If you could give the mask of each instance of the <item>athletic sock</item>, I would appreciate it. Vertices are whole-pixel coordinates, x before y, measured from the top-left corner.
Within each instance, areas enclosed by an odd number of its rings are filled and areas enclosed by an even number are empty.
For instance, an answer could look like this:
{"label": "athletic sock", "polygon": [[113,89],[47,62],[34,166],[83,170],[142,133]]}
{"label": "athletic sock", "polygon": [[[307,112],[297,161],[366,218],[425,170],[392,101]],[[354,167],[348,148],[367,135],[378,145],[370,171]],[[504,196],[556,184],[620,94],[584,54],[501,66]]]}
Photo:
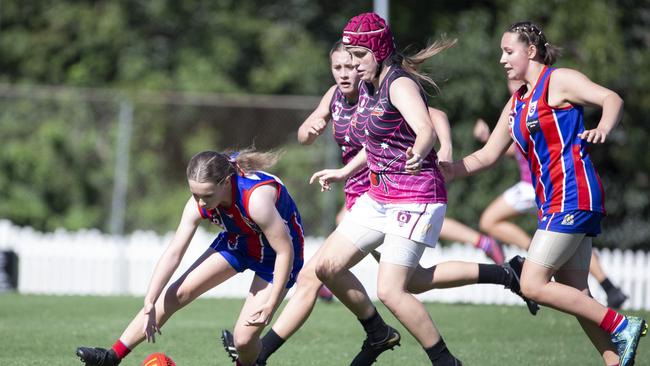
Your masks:
{"label": "athletic sock", "polygon": [[284,344],[285,340],[282,338],[271,328],[263,337],[261,340],[262,344],[262,349],[258,357],[258,361],[265,361],[278,349]]}
{"label": "athletic sock", "polygon": [[380,315],[375,307],[373,315],[366,319],[359,319],[359,321],[362,325],[365,331],[372,342],[378,342],[383,340],[387,337],[388,331],[388,327]]}
{"label": "athletic sock", "polygon": [[606,293],[608,293],[615,288],[614,286],[607,277],[600,283],[600,284],[603,289]]}
{"label": "athletic sock", "polygon": [[122,340],[118,339],[112,347],[112,349],[120,360],[127,356],[131,351],[129,348]]}
{"label": "athletic sock", "polygon": [[619,332],[627,326],[627,318],[623,315],[615,311],[610,308],[608,308],[606,313],[603,319],[600,324],[600,328],[604,330],[610,334],[614,334]]}
{"label": "athletic sock", "polygon": [[424,349],[432,363],[432,365],[449,366],[454,366],[460,364],[456,358],[449,352],[443,339],[441,338],[438,342],[429,348]]}
{"label": "athletic sock", "polygon": [[475,247],[484,251],[484,252],[489,250],[491,244],[490,237],[489,237],[485,235],[480,235],[478,239],[474,245]]}
{"label": "athletic sock", "polygon": [[479,263],[478,266],[479,268],[478,279],[477,283],[485,283],[507,285],[509,284],[508,275],[507,271],[501,266],[493,264],[487,264]]}

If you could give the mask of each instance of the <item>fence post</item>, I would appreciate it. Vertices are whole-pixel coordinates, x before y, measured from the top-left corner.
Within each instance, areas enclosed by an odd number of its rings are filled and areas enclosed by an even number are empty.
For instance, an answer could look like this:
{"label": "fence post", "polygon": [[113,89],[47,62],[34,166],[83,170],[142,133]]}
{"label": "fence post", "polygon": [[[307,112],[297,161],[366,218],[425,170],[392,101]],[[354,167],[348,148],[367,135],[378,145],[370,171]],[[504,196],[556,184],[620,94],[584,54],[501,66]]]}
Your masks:
{"label": "fence post", "polygon": [[117,140],[113,192],[111,209],[109,221],[109,232],[114,235],[122,235],[124,231],[124,221],[126,205],[126,197],[128,181],[129,158],[130,152],[130,142],[132,130],[133,116],[133,104],[128,98],[121,98],[119,102],[119,114]]}

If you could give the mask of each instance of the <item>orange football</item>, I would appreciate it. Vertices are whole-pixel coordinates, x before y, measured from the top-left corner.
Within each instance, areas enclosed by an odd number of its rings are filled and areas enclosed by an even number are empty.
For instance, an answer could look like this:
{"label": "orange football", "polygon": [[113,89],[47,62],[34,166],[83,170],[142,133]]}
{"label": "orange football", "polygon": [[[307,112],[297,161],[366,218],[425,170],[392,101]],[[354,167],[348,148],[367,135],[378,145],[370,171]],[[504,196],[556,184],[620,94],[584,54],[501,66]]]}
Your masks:
{"label": "orange football", "polygon": [[145,358],[141,364],[141,366],[177,366],[173,360],[163,353],[158,352],[149,355]]}

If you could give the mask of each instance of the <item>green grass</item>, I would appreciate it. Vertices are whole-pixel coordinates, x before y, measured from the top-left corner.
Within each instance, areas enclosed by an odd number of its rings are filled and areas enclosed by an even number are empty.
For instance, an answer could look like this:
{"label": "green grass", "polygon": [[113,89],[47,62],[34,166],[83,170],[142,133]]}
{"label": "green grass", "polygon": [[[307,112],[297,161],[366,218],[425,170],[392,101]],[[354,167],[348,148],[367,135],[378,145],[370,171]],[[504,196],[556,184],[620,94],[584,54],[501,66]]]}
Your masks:
{"label": "green grass", "polygon": [[[530,316],[524,307],[496,306],[454,305],[430,303],[427,308],[444,336],[448,346],[467,366],[514,365],[542,366],[547,365],[602,365],[598,355],[573,318],[545,307],[536,317]],[[80,345],[109,347],[113,343],[142,304],[142,298],[124,297],[34,296],[2,294],[0,298],[0,365],[22,366],[27,365],[80,365],[74,354],[75,348]],[[150,353],[161,351],[171,356],[179,366],[202,366],[231,365],[218,341],[221,328],[232,328],[243,300],[223,299],[200,299],[175,315],[163,329],[163,333],[155,344],[141,344],[121,365],[136,366]],[[270,365],[347,365],[359,348],[363,337],[362,329],[351,314],[339,303],[330,304],[318,303],[306,325],[272,357]],[[381,356],[377,365],[428,365],[427,359],[421,348],[402,327],[398,327],[403,336],[402,346]],[[650,366],[650,339],[642,339],[635,366]],[[381,305],[379,309],[389,323],[397,325],[396,321]],[[635,313],[649,319],[649,312]]]}

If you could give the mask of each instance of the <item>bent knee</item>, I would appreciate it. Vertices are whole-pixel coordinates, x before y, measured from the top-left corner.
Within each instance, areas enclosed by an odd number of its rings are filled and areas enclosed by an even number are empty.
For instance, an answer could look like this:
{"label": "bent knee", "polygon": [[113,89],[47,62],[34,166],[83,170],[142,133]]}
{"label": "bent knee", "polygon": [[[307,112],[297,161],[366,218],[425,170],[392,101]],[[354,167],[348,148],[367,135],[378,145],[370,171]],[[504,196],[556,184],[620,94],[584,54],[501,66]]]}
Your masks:
{"label": "bent knee", "polygon": [[400,297],[404,295],[405,291],[402,289],[395,288],[384,286],[379,285],[377,289],[377,296],[380,301],[386,306],[390,309],[394,308],[399,305]]}
{"label": "bent knee", "polygon": [[256,336],[255,333],[249,332],[240,331],[240,332],[235,331],[233,335],[233,339],[235,347],[239,350],[244,350],[248,349],[252,347],[259,341],[259,337]]}
{"label": "bent knee", "polygon": [[316,273],[316,267],[312,266],[308,267],[302,269],[299,273],[296,282],[298,286],[303,287],[307,287],[312,288],[310,287],[318,288],[322,285],[322,281],[318,277]]}
{"label": "bent knee", "polygon": [[489,215],[482,214],[479,221],[479,227],[480,231],[484,232],[489,234],[493,228],[496,223],[493,219],[489,217]]}
{"label": "bent knee", "polygon": [[325,258],[325,259],[320,260],[315,269],[315,274],[320,281],[325,282],[333,279],[339,272],[339,270],[335,263],[330,259]]}
{"label": "bent knee", "polygon": [[520,286],[521,293],[527,298],[533,300],[537,302],[541,302],[542,300],[543,285],[522,279]]}
{"label": "bent knee", "polygon": [[181,307],[185,305],[191,301],[192,295],[190,291],[179,282],[175,282],[170,285],[166,291],[164,296],[165,302],[166,307],[171,306],[176,309]]}

